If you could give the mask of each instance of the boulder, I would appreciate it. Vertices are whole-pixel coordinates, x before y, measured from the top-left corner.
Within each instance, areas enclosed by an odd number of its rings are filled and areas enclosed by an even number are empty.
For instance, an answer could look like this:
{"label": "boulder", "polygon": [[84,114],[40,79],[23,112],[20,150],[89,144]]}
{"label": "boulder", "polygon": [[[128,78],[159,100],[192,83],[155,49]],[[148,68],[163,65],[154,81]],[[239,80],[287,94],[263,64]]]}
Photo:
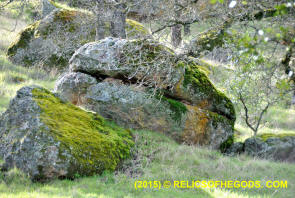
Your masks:
{"label": "boulder", "polygon": [[[104,117],[114,120],[117,124],[134,129],[144,129],[162,132],[170,136],[179,142],[204,145],[217,148],[232,139],[235,116],[233,105],[229,99],[215,88],[206,76],[191,59],[181,59],[170,49],[152,40],[129,40],[109,38],[100,41],[86,44],[76,51],[70,61],[70,72],[63,74],[56,83],[55,91],[66,99],[73,103],[100,114]],[[92,80],[78,80],[83,74],[82,78]],[[86,81],[91,83],[79,83]]]}
{"label": "boulder", "polygon": [[180,80],[184,72],[184,68],[180,66],[177,66],[176,60],[177,60],[176,56],[172,50],[152,40],[128,40],[109,37],[98,42],[94,42],[86,44],[77,50],[69,62],[70,64],[70,70],[73,72],[80,72],[89,74],[96,77],[110,77],[124,80],[141,81],[143,78],[146,86],[154,86],[158,85],[158,87],[166,89],[170,85],[174,85]]}
{"label": "boulder", "polygon": [[[21,32],[16,40],[9,48],[7,54],[10,60],[15,63],[26,66],[42,66],[46,68],[50,68],[55,67],[59,69],[65,69],[69,60],[75,51],[77,49],[86,43],[95,41],[96,30],[95,32],[95,16],[89,12],[80,10],[55,9],[43,19],[34,23],[26,28]],[[128,19],[126,21],[126,30],[128,38],[137,38],[147,36],[149,35],[149,31],[145,27],[138,22]],[[106,35],[110,35],[110,31],[107,29]]]}
{"label": "boulder", "polygon": [[240,154],[244,152],[244,143],[242,142],[237,142],[233,143],[230,147],[225,150],[225,154],[231,156],[236,156],[234,155]]}
{"label": "boulder", "polygon": [[2,114],[0,120],[0,156],[4,161],[2,169],[7,170],[16,167],[29,175],[34,180],[47,180],[57,178],[73,178],[77,175],[85,176],[102,173],[105,170],[113,171],[121,161],[129,156],[130,149],[133,145],[133,139],[129,131],[119,127],[94,113],[88,112],[66,102],[56,95],[41,87],[30,86],[21,88],[15,97],[11,101],[7,111]]}
{"label": "boulder", "polygon": [[262,158],[280,161],[290,162],[294,163],[295,161],[295,134],[289,134],[285,133],[287,134],[263,134],[256,137],[249,138],[245,141],[244,145],[245,151],[248,154],[253,156],[257,156]]}

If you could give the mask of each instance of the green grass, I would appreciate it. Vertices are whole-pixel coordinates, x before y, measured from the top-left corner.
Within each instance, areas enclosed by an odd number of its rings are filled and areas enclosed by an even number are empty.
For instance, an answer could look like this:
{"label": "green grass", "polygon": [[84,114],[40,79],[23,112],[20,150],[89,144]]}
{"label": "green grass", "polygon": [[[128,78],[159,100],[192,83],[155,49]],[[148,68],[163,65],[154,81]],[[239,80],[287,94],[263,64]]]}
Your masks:
{"label": "green grass", "polygon": [[[163,135],[154,132],[142,131],[135,131],[134,134],[136,140],[136,144],[133,153],[133,158],[126,161],[116,173],[105,173],[100,176],[86,177],[82,177],[75,180],[56,180],[49,183],[42,184],[38,183],[32,183],[22,174],[16,170],[3,179],[0,185],[0,198],[58,198],[119,197],[202,197],[206,198],[215,197],[278,197],[291,198],[295,193],[295,164],[277,163],[264,160],[258,160],[242,155],[235,158],[225,157],[218,152],[202,148],[184,145],[179,145],[172,140]],[[240,180],[238,181],[260,180],[263,186],[267,180],[288,180],[288,186],[286,189],[262,188],[257,189],[253,188],[227,189],[176,189],[172,188],[159,190],[151,189],[134,189],[134,182],[138,180],[148,180],[167,181],[183,180],[187,181],[200,180]],[[14,177],[15,173],[18,177]]]}

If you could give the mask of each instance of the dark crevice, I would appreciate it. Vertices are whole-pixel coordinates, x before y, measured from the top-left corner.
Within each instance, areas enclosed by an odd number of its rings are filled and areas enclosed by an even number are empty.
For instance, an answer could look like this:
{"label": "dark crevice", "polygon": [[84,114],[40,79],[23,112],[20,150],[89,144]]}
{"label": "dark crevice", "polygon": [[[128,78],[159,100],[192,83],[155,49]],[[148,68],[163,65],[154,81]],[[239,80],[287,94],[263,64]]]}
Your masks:
{"label": "dark crevice", "polygon": [[107,78],[109,78],[109,76],[107,75],[97,73],[93,73],[82,70],[78,70],[74,72],[77,72],[89,75],[90,76],[96,78],[97,81],[100,82],[106,79]]}

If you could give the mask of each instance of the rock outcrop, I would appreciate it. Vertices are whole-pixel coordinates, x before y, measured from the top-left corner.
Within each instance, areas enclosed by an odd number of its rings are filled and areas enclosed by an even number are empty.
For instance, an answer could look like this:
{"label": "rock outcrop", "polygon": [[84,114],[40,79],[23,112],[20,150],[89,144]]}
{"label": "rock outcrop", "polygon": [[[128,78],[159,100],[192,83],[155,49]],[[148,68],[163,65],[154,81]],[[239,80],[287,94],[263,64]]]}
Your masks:
{"label": "rock outcrop", "polygon": [[2,169],[7,170],[16,167],[29,175],[34,180],[45,180],[57,178],[73,178],[77,175],[89,175],[98,174],[105,170],[114,170],[120,161],[128,157],[130,148],[133,146],[133,139],[129,131],[119,127],[114,124],[107,121],[99,115],[85,111],[71,104],[64,101],[59,97],[43,88],[31,86],[21,88],[17,93],[16,97],[12,99],[6,112],[1,115],[0,122],[0,157],[5,161]]}
{"label": "rock outcrop", "polygon": [[[85,11],[77,10],[56,9],[41,20],[25,28],[19,35],[15,42],[9,47],[7,54],[12,62],[26,66],[41,66],[49,68],[55,67],[59,69],[65,69],[69,60],[75,51],[77,49],[86,43],[93,41],[95,41],[95,16],[89,12]],[[126,32],[128,38],[137,38],[147,36],[149,35],[149,31],[145,27],[138,22],[128,19],[126,21]],[[106,30],[106,35],[110,35],[109,30]]]}
{"label": "rock outcrop", "polygon": [[246,153],[250,155],[273,160],[289,162],[295,162],[295,134],[277,134],[279,135],[271,134],[262,134],[255,138],[250,138],[244,141],[244,147],[245,153]]}
{"label": "rock outcrop", "polygon": [[295,134],[290,133],[282,134],[273,134],[267,133],[265,134],[257,135],[256,137],[252,137],[247,139],[243,142],[239,142],[233,143],[230,147],[226,149],[225,154],[232,156],[239,154],[244,153],[248,155],[266,159],[278,161],[290,162],[295,163]]}
{"label": "rock outcrop", "polygon": [[55,91],[72,103],[98,113],[107,118],[114,120],[117,124],[134,129],[145,129],[163,132],[179,142],[184,142],[188,144],[199,144],[217,148],[228,144],[232,139],[235,116],[233,105],[229,99],[215,88],[205,75],[192,60],[178,57],[172,50],[154,41],[148,40],[130,40],[107,38],[101,41],[86,44],[76,51],[70,61],[70,71],[61,76],[57,82]]}

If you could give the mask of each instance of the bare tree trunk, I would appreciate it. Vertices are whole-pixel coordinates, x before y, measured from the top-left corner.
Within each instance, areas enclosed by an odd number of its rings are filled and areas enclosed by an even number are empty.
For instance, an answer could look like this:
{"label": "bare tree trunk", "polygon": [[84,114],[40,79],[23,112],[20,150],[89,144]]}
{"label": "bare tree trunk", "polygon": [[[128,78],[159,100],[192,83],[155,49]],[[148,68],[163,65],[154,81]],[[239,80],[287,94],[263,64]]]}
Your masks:
{"label": "bare tree trunk", "polygon": [[182,34],[181,29],[182,31],[182,25],[179,24],[174,26],[171,29],[171,36],[172,44],[174,47],[178,47],[181,43],[182,39]]}
{"label": "bare tree trunk", "polygon": [[295,91],[293,91],[293,93],[291,103],[291,107],[294,108],[295,106]]}
{"label": "bare tree trunk", "polygon": [[106,27],[104,13],[106,6],[105,7],[105,2],[102,0],[98,0],[96,4],[96,10],[95,8],[96,16],[96,35],[95,40],[97,41],[105,38]]}
{"label": "bare tree trunk", "polygon": [[[172,27],[171,28],[171,39],[173,47],[178,48],[182,41],[182,25],[178,24]],[[179,6],[177,6],[178,2],[178,0],[175,0],[174,5],[174,16],[177,20],[179,18],[181,13],[180,14]]]}
{"label": "bare tree trunk", "polygon": [[189,36],[191,33],[191,25],[190,24],[186,24],[185,26],[184,24],[184,34],[185,36]]}
{"label": "bare tree trunk", "polygon": [[117,2],[116,0],[116,4],[114,6],[114,10],[112,19],[111,24],[111,30],[110,28],[111,34],[112,36],[118,38],[126,38],[126,29],[125,31],[126,23],[126,4],[122,2]]}

